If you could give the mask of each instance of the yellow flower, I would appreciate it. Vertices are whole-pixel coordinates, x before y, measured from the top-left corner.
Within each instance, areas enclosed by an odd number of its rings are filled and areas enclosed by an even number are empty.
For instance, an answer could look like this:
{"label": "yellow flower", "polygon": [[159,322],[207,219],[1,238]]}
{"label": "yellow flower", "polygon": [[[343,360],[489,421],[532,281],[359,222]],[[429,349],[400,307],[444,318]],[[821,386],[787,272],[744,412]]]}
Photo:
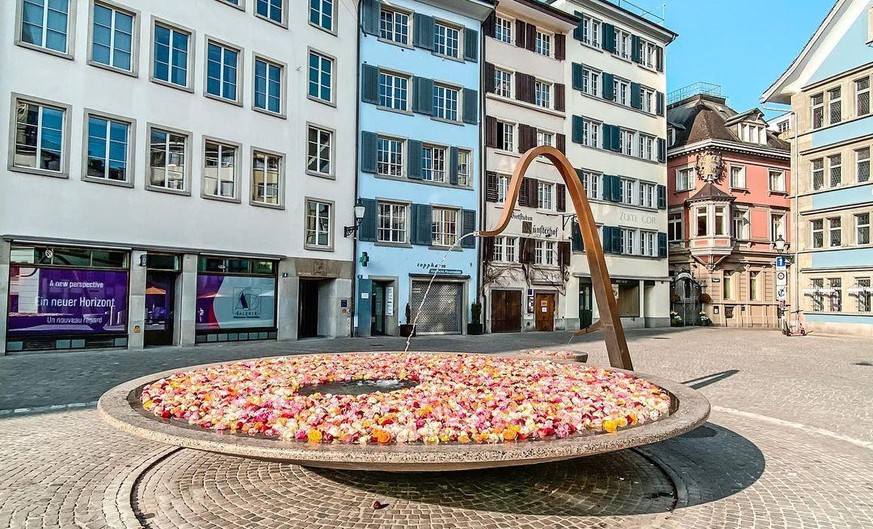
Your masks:
{"label": "yellow flower", "polygon": [[607,419],[603,421],[602,425],[603,429],[607,432],[612,433],[616,431],[618,426],[616,421],[611,419]]}
{"label": "yellow flower", "polygon": [[311,429],[307,434],[308,441],[312,443],[317,443],[321,442],[322,438],[322,434],[319,430]]}

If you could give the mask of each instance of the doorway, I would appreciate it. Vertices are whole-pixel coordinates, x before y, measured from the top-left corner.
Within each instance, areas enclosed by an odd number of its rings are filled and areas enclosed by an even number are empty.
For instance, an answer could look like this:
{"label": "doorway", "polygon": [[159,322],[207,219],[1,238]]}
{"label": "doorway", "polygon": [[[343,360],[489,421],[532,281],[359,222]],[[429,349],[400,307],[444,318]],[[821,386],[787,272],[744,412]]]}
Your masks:
{"label": "doorway", "polygon": [[299,290],[299,308],[298,339],[318,337],[319,295],[320,280],[300,279]]}
{"label": "doorway", "polygon": [[144,346],[163,346],[174,345],[174,319],[176,274],[172,272],[147,271],[146,276]]}
{"label": "doorway", "polygon": [[521,332],[521,301],[522,291],[500,290],[492,290],[491,295],[491,333],[512,332]]}
{"label": "doorway", "polygon": [[387,282],[374,281],[372,286],[371,305],[371,336],[384,336],[388,334],[388,305],[393,303],[393,299],[389,302],[388,298],[390,290],[388,287],[389,283]]}
{"label": "doorway", "polygon": [[536,331],[554,332],[555,294],[547,294],[537,293],[535,296],[535,311]]}
{"label": "doorway", "polygon": [[580,282],[579,293],[579,307],[580,329],[584,329],[590,327],[593,322],[593,297],[592,284],[589,282]]}

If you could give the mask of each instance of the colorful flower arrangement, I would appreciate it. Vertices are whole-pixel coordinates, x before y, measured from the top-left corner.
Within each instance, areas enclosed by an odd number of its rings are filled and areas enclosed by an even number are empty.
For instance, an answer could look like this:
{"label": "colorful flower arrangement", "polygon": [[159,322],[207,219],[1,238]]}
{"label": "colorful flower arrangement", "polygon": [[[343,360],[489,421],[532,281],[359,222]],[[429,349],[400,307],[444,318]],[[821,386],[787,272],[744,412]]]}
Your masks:
{"label": "colorful flower arrangement", "polygon": [[[580,432],[612,432],[629,426],[654,421],[669,414],[670,395],[656,385],[632,375],[579,364],[559,364],[549,361],[467,354],[351,353],[347,354],[292,356],[223,364],[175,374],[144,386],[140,399],[145,410],[161,418],[179,420],[202,428],[316,443],[501,443],[566,437]],[[301,394],[300,389],[323,384],[362,380],[412,380],[418,385],[389,392],[358,395]]]}

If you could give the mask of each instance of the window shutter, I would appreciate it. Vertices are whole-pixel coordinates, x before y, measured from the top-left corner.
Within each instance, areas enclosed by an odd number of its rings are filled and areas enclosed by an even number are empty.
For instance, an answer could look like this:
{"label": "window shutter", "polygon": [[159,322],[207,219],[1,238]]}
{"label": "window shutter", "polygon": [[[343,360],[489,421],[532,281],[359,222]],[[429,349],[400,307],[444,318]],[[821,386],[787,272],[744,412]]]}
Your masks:
{"label": "window shutter", "polygon": [[482,238],[482,247],[483,261],[487,263],[493,261],[495,238],[493,237]]}
{"label": "window shutter", "polygon": [[613,227],[611,231],[611,245],[614,253],[619,254],[623,253],[622,249],[622,245],[623,233],[621,229],[617,227]]}
{"label": "window shutter", "polygon": [[566,212],[566,184],[557,183],[556,186],[556,210],[559,212]]}
{"label": "window shutter", "polygon": [[666,195],[666,186],[662,185],[657,185],[657,196],[658,206],[657,204],[658,209],[666,209],[667,204]]}
{"label": "window shutter", "polygon": [[475,125],[479,123],[478,102],[478,92],[475,90],[464,88],[463,91],[463,114],[462,119],[464,123]]}
{"label": "window shutter", "polygon": [[640,37],[636,35],[632,35],[632,61],[636,63],[642,63],[642,43]]}
{"label": "window shutter", "polygon": [[525,48],[525,40],[526,34],[525,29],[526,23],[517,19],[515,29],[515,43],[517,47]]}
{"label": "window shutter", "polygon": [[642,100],[641,87],[639,83],[632,82],[630,86],[631,94],[631,107],[637,109],[642,109]]}
{"label": "window shutter", "polygon": [[582,144],[583,138],[582,139],[583,119],[581,116],[573,115],[572,118],[572,124],[571,139],[573,143]]}
{"label": "window shutter", "polygon": [[615,100],[614,93],[614,77],[612,74],[605,72],[601,76],[602,82],[602,86],[601,95],[603,99],[611,100]]}
{"label": "window shutter", "polygon": [[380,31],[379,25],[380,21],[381,2],[378,0],[362,0],[362,22],[361,24],[363,33],[371,35],[379,35]]}
{"label": "window shutter", "polygon": [[660,92],[656,92],[656,112],[658,116],[664,116],[665,104],[665,98],[664,93]]}
{"label": "window shutter", "polygon": [[572,89],[581,91],[583,83],[583,77],[584,73],[582,64],[577,63],[573,62],[572,65]]}
{"label": "window shutter", "polygon": [[411,208],[412,216],[412,222],[411,243],[415,245],[424,245],[429,246],[433,244],[432,223],[432,209],[430,205],[422,204],[412,204]]}
{"label": "window shutter", "polygon": [[486,37],[495,37],[496,14],[493,10],[483,23],[483,27]]}
{"label": "window shutter", "polygon": [[465,28],[464,33],[464,61],[477,62],[479,53],[479,38],[478,33],[476,30],[469,28]]}
{"label": "window shutter", "polygon": [[525,264],[533,264],[534,260],[534,240],[529,238],[520,238],[520,253],[519,257],[520,263]]}
{"label": "window shutter", "polygon": [[561,34],[555,34],[555,59],[562,61],[566,59],[566,39],[565,35]]}
{"label": "window shutter", "polygon": [[617,152],[621,151],[620,139],[620,135],[621,131],[619,126],[613,125],[611,129],[611,146],[613,151]]}
{"label": "window shutter", "polygon": [[515,96],[517,100],[525,102],[530,102],[530,95],[528,92],[528,75],[520,72],[516,72],[514,76],[515,78]]}
{"label": "window shutter", "polygon": [[578,221],[574,220],[572,223],[571,232],[571,248],[573,252],[584,252],[584,245],[583,241],[580,227]]}
{"label": "window shutter", "polygon": [[556,147],[562,154],[566,154],[566,136],[559,132],[556,136]]}
{"label": "window shutter", "polygon": [[602,126],[602,148],[606,150],[612,150],[611,141],[611,135],[612,125],[606,124],[604,123]]}
{"label": "window shutter", "polygon": [[494,93],[496,89],[495,84],[495,76],[496,74],[495,67],[493,64],[486,62],[484,66],[484,74],[485,78],[483,82],[484,90],[488,93]]}
{"label": "window shutter", "polygon": [[486,202],[498,202],[498,177],[497,173],[492,171],[486,172],[485,187],[485,198]]}
{"label": "window shutter", "polygon": [[532,147],[531,141],[530,140],[532,127],[524,124],[519,124],[518,127],[519,132],[518,136],[518,143],[519,153],[524,153]]}
{"label": "window shutter", "polygon": [[361,92],[361,98],[362,102],[374,104],[378,104],[378,82],[379,76],[377,67],[367,64],[363,64],[362,67]]}
{"label": "window shutter", "polygon": [[[476,232],[476,212],[473,210],[468,210],[462,210],[463,222],[463,232],[461,236]],[[461,242],[461,248],[475,248],[476,236],[464,238]]]}
{"label": "window shutter", "polygon": [[662,138],[658,138],[657,141],[658,156],[658,160],[661,164],[666,162],[666,140]]}
{"label": "window shutter", "polygon": [[529,51],[535,51],[536,47],[536,37],[537,29],[535,25],[531,24],[526,24],[526,33],[527,31],[525,46]]}
{"label": "window shutter", "polygon": [[620,202],[620,182],[617,176],[613,175],[603,175],[604,195],[604,199],[614,202]]}
{"label": "window shutter", "polygon": [[528,178],[524,178],[520,187],[517,203],[520,206],[529,207],[528,194],[528,188],[527,184]]}
{"label": "window shutter", "polygon": [[611,191],[613,202],[618,202],[620,203],[622,199],[621,194],[622,196],[621,180],[619,176],[615,175],[613,177]]}
{"label": "window shutter", "polygon": [[428,78],[418,77],[413,77],[413,103],[412,108],[413,112],[431,115],[433,110],[433,80]]}
{"label": "window shutter", "polygon": [[660,46],[656,48],[656,67],[657,71],[662,72],[664,71],[664,49]]}
{"label": "window shutter", "polygon": [[458,185],[458,151],[457,147],[449,147],[449,183],[452,185]]}
{"label": "window shutter", "polygon": [[667,233],[659,232],[658,235],[658,256],[662,258],[668,257]]}
{"label": "window shutter", "polygon": [[602,29],[602,48],[606,51],[615,53],[615,28],[612,24],[604,23]]}
{"label": "window shutter", "polygon": [[492,116],[486,116],[485,121],[485,143],[486,147],[497,148],[497,119]]}
{"label": "window shutter", "polygon": [[361,136],[361,172],[375,174],[377,171],[377,158],[378,138],[375,133],[364,131]]}
{"label": "window shutter", "polygon": [[[584,22],[580,21],[579,25],[576,26],[573,30],[573,38],[581,42],[583,39],[583,26]],[[575,16],[581,19],[583,18],[583,14],[578,11],[574,11]]]}
{"label": "window shutter", "polygon": [[559,241],[557,245],[558,249],[559,265],[562,268],[570,266],[571,254],[571,249],[569,241]]}
{"label": "window shutter", "polygon": [[560,83],[554,85],[555,91],[555,110],[561,112],[565,111],[565,85]]}
{"label": "window shutter", "polygon": [[411,179],[421,180],[422,176],[422,145],[420,141],[414,140],[407,140],[407,177]]}
{"label": "window shutter", "polygon": [[432,17],[418,13],[414,13],[413,41],[413,45],[424,49],[433,50],[434,44],[434,23]]}
{"label": "window shutter", "polygon": [[365,213],[359,228],[358,239],[364,241],[375,241],[377,233],[377,202],[373,199],[362,199],[364,198],[358,200],[365,208]]}
{"label": "window shutter", "polygon": [[530,178],[524,180],[527,187],[527,195],[528,203],[529,207],[535,208],[538,207],[538,185],[539,181],[536,179]]}
{"label": "window shutter", "polygon": [[604,253],[613,253],[612,244],[612,228],[609,226],[603,226],[602,228],[603,238],[601,242],[602,248]]}

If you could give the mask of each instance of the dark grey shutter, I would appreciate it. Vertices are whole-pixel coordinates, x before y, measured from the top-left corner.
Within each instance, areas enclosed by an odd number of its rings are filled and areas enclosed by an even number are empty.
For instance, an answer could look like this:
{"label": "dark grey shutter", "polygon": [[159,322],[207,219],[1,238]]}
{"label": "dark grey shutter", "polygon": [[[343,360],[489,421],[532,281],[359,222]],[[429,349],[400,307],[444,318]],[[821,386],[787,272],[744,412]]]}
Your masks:
{"label": "dark grey shutter", "polygon": [[497,148],[497,119],[492,116],[486,116],[485,121],[485,143],[486,147]]}
{"label": "dark grey shutter", "polygon": [[482,238],[482,258],[485,263],[493,261],[494,247],[495,241],[493,237]]}
{"label": "dark grey shutter", "polygon": [[583,140],[583,119],[581,116],[573,115],[572,118],[572,122],[571,139],[573,143],[582,144]]}
{"label": "dark grey shutter", "polygon": [[555,110],[561,112],[565,111],[565,85],[560,83],[554,84],[555,92],[555,96],[554,100],[555,104]]}
{"label": "dark grey shutter", "polygon": [[523,124],[519,124],[518,127],[518,141],[517,141],[519,153],[524,153],[532,147],[530,143],[530,129],[532,128],[527,125]]}
{"label": "dark grey shutter", "polygon": [[558,183],[556,186],[556,210],[559,212],[566,212],[566,188],[565,184]]}
{"label": "dark grey shutter", "polygon": [[631,94],[631,107],[637,109],[642,109],[642,102],[641,85],[638,83],[632,82],[630,86]]}
{"label": "dark grey shutter", "polygon": [[479,121],[478,104],[478,92],[475,90],[464,88],[463,91],[463,114],[462,119],[464,123],[476,125]]}
{"label": "dark grey shutter", "polygon": [[498,176],[496,172],[489,171],[486,172],[485,187],[485,198],[486,202],[498,202]]}
{"label": "dark grey shutter", "polygon": [[407,140],[407,178],[421,180],[422,176],[422,145],[420,141],[414,140]]}
{"label": "dark grey shutter", "polygon": [[667,233],[659,232],[658,235],[658,256],[662,258],[668,257],[668,248]]}
{"label": "dark grey shutter", "polygon": [[525,41],[526,33],[525,31],[526,23],[517,19],[515,27],[515,45],[518,47],[525,48]]}
{"label": "dark grey shutter", "polygon": [[434,49],[434,22],[432,17],[418,13],[414,13],[413,41],[413,46],[430,50]]}
{"label": "dark grey shutter", "polygon": [[662,185],[657,185],[657,205],[658,209],[666,209],[667,204],[666,195],[666,186]]}
{"label": "dark grey shutter", "polygon": [[486,37],[495,37],[496,14],[493,10],[482,24],[484,29]]}
{"label": "dark grey shutter", "polygon": [[657,71],[662,72],[664,71],[664,49],[660,46],[656,48],[656,67]]}
{"label": "dark grey shutter", "polygon": [[495,67],[493,64],[486,62],[484,66],[484,74],[483,86],[486,93],[495,93],[495,76],[496,74]]}
{"label": "dark grey shutter", "polygon": [[611,129],[611,138],[610,143],[611,141],[612,150],[616,152],[621,152],[621,142],[620,138],[621,130],[619,126],[614,125]]}
{"label": "dark grey shutter", "polygon": [[657,139],[658,160],[661,164],[666,162],[666,140],[662,138]]}
{"label": "dark grey shutter", "polygon": [[449,183],[452,185],[458,185],[458,151],[457,147],[449,147]]}
{"label": "dark grey shutter", "polygon": [[656,112],[658,116],[664,116],[665,104],[665,98],[664,93],[660,92],[656,92]]}
{"label": "dark grey shutter", "polygon": [[361,151],[360,155],[361,171],[365,173],[370,173],[375,174],[377,171],[377,158],[378,138],[375,133],[365,131],[361,133]]}
{"label": "dark grey shutter", "polygon": [[578,221],[573,220],[572,224],[571,233],[571,248],[573,252],[584,252],[584,245],[583,241],[580,227]]}
{"label": "dark grey shutter", "polygon": [[619,254],[623,254],[623,244],[622,246],[623,234],[622,229],[617,227],[613,227],[611,231],[611,245],[613,249],[613,253]]}
{"label": "dark grey shutter", "polygon": [[612,126],[604,123],[602,126],[602,148],[606,150],[612,150],[611,140],[612,138],[611,134]]}
{"label": "dark grey shutter", "polygon": [[478,61],[479,41],[478,33],[476,30],[469,28],[465,28],[464,33],[464,61],[476,62]]}
{"label": "dark grey shutter", "polygon": [[362,198],[358,200],[365,208],[364,216],[359,228],[358,239],[364,241],[375,241],[377,237],[377,202],[373,199],[364,199]]}
{"label": "dark grey shutter", "polygon": [[536,37],[537,29],[535,25],[531,24],[526,24],[526,33],[527,31],[525,46],[529,51],[536,51]]}
{"label": "dark grey shutter", "polygon": [[556,136],[556,147],[562,154],[566,154],[566,136],[559,132]]}
{"label": "dark grey shutter", "polygon": [[361,101],[367,103],[378,104],[378,92],[379,72],[377,67],[367,64],[363,64],[362,67],[361,92]]}
{"label": "dark grey shutter", "polygon": [[581,91],[583,86],[583,78],[584,72],[583,65],[578,63],[573,62],[572,65],[572,89]]}
{"label": "dark grey shutter", "polygon": [[566,241],[559,241],[557,245],[558,249],[559,265],[562,269],[569,266],[571,261],[571,247],[570,242]]}
{"label": "dark grey shutter", "polygon": [[602,48],[606,51],[611,52],[615,52],[615,28],[612,24],[604,23],[602,29]]}
{"label": "dark grey shutter", "polygon": [[529,76],[526,74],[519,72],[515,72],[515,98],[520,101],[528,102],[529,98],[528,89],[528,84],[527,80]]}
{"label": "dark grey shutter", "polygon": [[561,34],[555,34],[555,59],[561,61],[566,60],[566,39],[565,35]]}
{"label": "dark grey shutter", "polygon": [[602,248],[604,253],[613,253],[612,244],[612,227],[608,226],[603,226],[602,229],[603,237],[601,242]]}
{"label": "dark grey shutter", "polygon": [[433,240],[432,227],[432,209],[430,205],[422,204],[412,204],[411,208],[412,218],[412,228],[410,242],[415,245],[424,245],[428,246],[432,245]]}
{"label": "dark grey shutter", "polygon": [[[583,39],[583,27],[584,21],[580,21],[579,25],[576,26],[573,30],[573,38],[581,42]],[[582,19],[584,15],[580,11],[575,11],[574,13],[576,17]]]}
{"label": "dark grey shutter", "polygon": [[632,61],[636,63],[642,63],[642,43],[640,37],[636,35],[632,35]]}
{"label": "dark grey shutter", "polygon": [[418,77],[413,77],[413,103],[412,108],[413,112],[431,115],[433,110],[433,80],[428,78]]}
{"label": "dark grey shutter", "polygon": [[362,30],[365,34],[374,35],[380,35],[380,20],[381,2],[378,0],[361,0],[361,14],[362,20],[361,24]]}
{"label": "dark grey shutter", "polygon": [[614,77],[611,73],[603,72],[601,77],[602,81],[602,86],[601,95],[603,99],[611,100],[615,100],[614,87]]}
{"label": "dark grey shutter", "polygon": [[[463,222],[462,221],[463,231],[462,236],[476,231],[476,212],[472,210],[468,210],[462,210]],[[475,236],[465,238],[461,242],[461,248],[475,248],[475,244],[476,240]]]}
{"label": "dark grey shutter", "polygon": [[528,207],[529,205],[528,188],[527,183],[530,178],[524,177],[522,183],[519,190],[519,194],[517,202],[517,206],[523,206]]}
{"label": "dark grey shutter", "polygon": [[620,196],[621,190],[620,181],[618,177],[614,175],[603,175],[604,193],[604,198],[612,202],[620,202],[621,198]]}

